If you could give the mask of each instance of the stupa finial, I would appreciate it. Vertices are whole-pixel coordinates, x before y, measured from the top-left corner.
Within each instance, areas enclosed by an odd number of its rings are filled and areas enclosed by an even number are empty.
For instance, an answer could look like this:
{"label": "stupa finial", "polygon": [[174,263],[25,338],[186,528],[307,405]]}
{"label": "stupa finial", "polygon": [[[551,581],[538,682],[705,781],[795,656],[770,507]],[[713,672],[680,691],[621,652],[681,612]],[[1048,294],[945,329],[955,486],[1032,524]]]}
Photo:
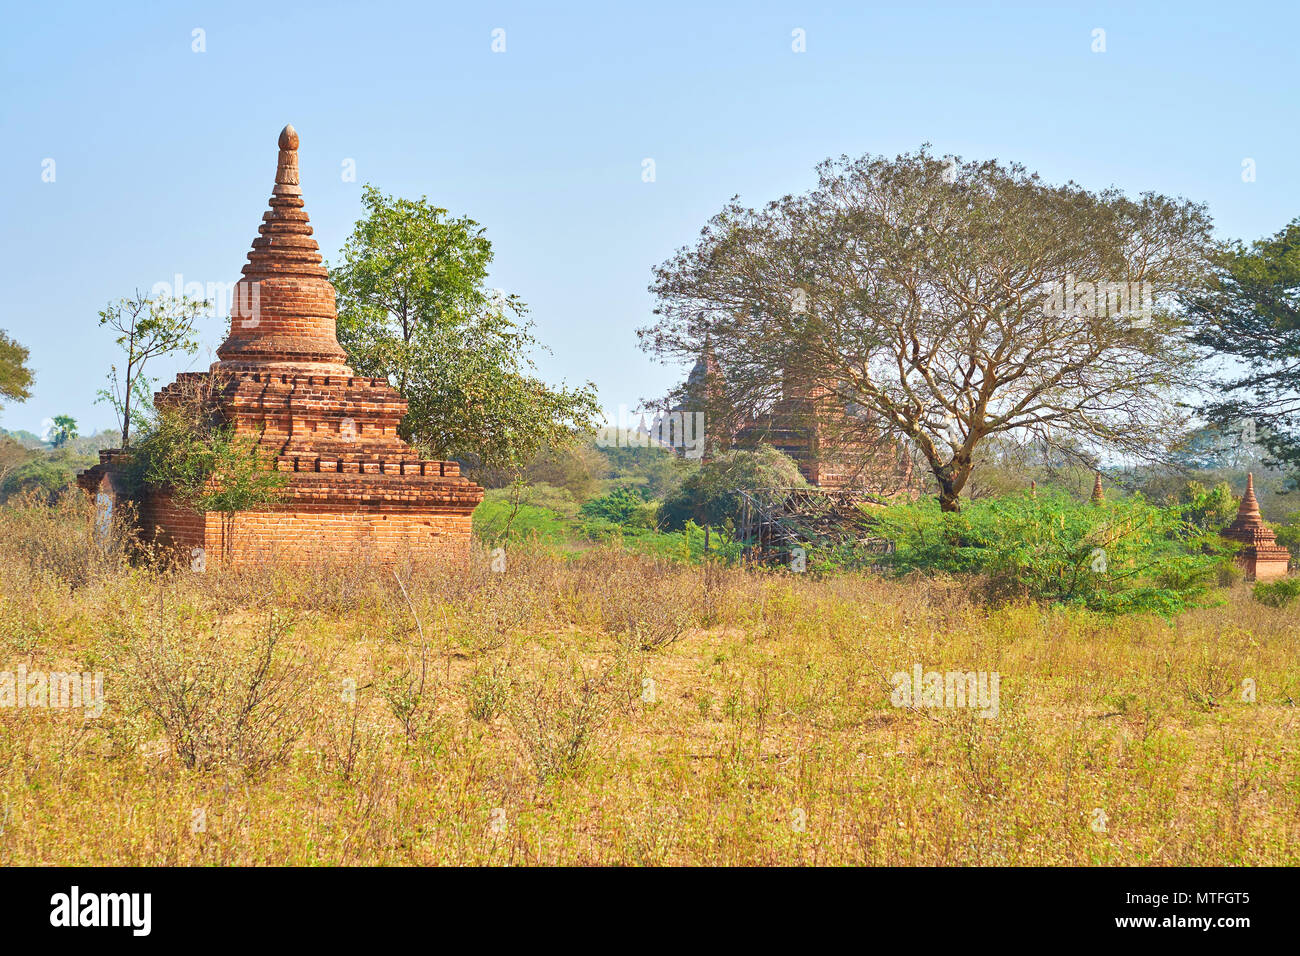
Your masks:
{"label": "stupa finial", "polygon": [[301,196],[298,161],[299,136],[292,125],[288,124],[282,130],[278,139],[279,151],[274,193],[283,196]]}
{"label": "stupa finial", "polygon": [[1236,519],[1230,527],[1235,529],[1264,527],[1253,483],[1253,473],[1248,473],[1246,490],[1240,502],[1238,513]]}

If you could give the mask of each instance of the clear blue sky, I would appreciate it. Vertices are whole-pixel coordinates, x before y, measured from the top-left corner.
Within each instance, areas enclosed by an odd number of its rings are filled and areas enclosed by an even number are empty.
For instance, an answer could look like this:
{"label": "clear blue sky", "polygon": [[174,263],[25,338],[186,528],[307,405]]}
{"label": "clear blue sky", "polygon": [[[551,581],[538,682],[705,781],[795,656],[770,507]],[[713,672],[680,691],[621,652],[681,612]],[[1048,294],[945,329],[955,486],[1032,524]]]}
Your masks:
{"label": "clear blue sky", "polygon": [[[484,224],[497,252],[492,283],[524,297],[552,354],[538,356],[543,376],[553,382],[594,380],[607,409],[657,395],[683,372],[653,364],[637,347],[633,330],[650,318],[650,268],[686,243],[733,193],[752,205],[810,186],[816,162],[838,154],[895,153],[929,142],[939,154],[1021,161],[1050,180],[1180,194],[1209,204],[1221,236],[1250,238],[1273,232],[1300,213],[1300,100],[1295,79],[1300,16],[1292,3],[1071,4],[778,3],[506,4],[384,3],[29,3],[8,5],[0,38],[0,224],[0,326],[29,348],[37,379],[31,400],[0,409],[0,426],[35,430],[56,413],[74,414],[84,434],[112,423],[109,409],[92,404],[115,351],[95,316],[108,300],[181,274],[189,281],[228,282],[237,278],[272,187],[278,130],[291,121],[301,135],[302,179],[309,213],[326,258],[334,256],[359,214],[362,182],[396,195],[421,196]],[[205,368],[225,333],[225,321],[208,320],[194,367]],[[792,52],[794,29],[806,31],[806,53]],[[656,182],[641,181],[645,158],[655,159]],[[491,52],[495,28],[505,29],[506,51]],[[1092,52],[1095,28],[1105,29],[1105,53]],[[207,52],[192,52],[194,29],[203,29]],[[41,181],[45,159],[55,160],[55,182]],[[356,161],[356,183],[340,175],[346,159]],[[1246,158],[1255,160],[1256,181],[1241,179]],[[153,370],[168,381],[180,363]]]}

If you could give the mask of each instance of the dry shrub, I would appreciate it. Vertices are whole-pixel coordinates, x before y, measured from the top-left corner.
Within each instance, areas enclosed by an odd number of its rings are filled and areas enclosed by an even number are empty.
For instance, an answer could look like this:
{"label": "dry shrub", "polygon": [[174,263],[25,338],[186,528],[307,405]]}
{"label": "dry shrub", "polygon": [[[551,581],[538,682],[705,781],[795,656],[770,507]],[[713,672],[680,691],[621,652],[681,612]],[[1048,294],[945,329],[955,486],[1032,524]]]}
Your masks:
{"label": "dry shrub", "polygon": [[616,624],[609,629],[617,633],[625,633],[628,641],[637,648],[644,651],[653,651],[667,646],[678,640],[691,625],[694,615],[689,608],[678,606],[670,602],[657,602],[651,599],[631,613],[621,627]]}
{"label": "dry shrub", "polygon": [[509,660],[486,663],[480,662],[465,684],[468,713],[472,719],[488,723],[504,712],[511,696],[513,684]]}
{"label": "dry shrub", "polygon": [[698,574],[668,562],[624,557],[620,560],[601,554],[600,574],[587,569],[582,579],[588,583],[584,598],[599,611],[599,624],[609,634],[623,635],[641,650],[651,650],[669,645],[679,639],[701,616],[700,605],[709,606],[709,598],[716,598],[723,587],[715,571],[706,576],[703,586]]}
{"label": "dry shrub", "polygon": [[263,634],[247,649],[230,645],[219,633],[180,635],[175,632],[158,634],[151,642],[133,648],[131,681],[144,709],[157,719],[177,756],[187,768],[200,770],[224,767],[241,768],[251,774],[286,761],[316,708],[308,693],[318,662],[310,660],[285,661],[277,653],[293,627],[270,613]]}
{"label": "dry shrub", "polygon": [[416,626],[418,634],[418,647],[408,652],[406,666],[382,683],[382,693],[401,724],[409,742],[416,743],[426,736],[436,718],[436,708],[440,687],[430,667],[430,650],[423,624],[411,601],[405,585],[395,570],[393,576]]}
{"label": "dry shrub", "polygon": [[36,576],[52,576],[72,590],[127,572],[135,543],[133,510],[129,504],[120,504],[109,510],[101,510],[92,499],[79,491],[71,491],[50,502],[34,493],[10,500],[0,510],[0,548],[13,555]]}
{"label": "dry shrub", "polygon": [[459,602],[475,589],[478,576],[466,569],[464,561],[452,556],[417,556],[403,550],[395,554],[381,554],[363,542],[349,552],[308,562],[282,562],[273,558],[229,568],[210,565],[204,574],[190,574],[187,567],[179,569],[188,589],[221,612],[252,608],[290,609],[316,612],[335,617],[352,617],[372,614],[396,618],[408,615],[408,605],[393,572],[398,574],[417,604],[424,595],[436,595],[440,600]]}
{"label": "dry shrub", "polygon": [[529,626],[531,620],[529,603],[521,592],[505,582],[494,582],[483,587],[468,597],[468,604],[461,619],[461,631],[464,643],[480,653],[499,649],[507,644],[512,636]]}
{"label": "dry shrub", "polygon": [[625,665],[617,661],[596,671],[569,657],[552,665],[533,678],[520,679],[506,712],[515,731],[524,756],[531,761],[539,786],[580,771],[599,747],[625,690]]}

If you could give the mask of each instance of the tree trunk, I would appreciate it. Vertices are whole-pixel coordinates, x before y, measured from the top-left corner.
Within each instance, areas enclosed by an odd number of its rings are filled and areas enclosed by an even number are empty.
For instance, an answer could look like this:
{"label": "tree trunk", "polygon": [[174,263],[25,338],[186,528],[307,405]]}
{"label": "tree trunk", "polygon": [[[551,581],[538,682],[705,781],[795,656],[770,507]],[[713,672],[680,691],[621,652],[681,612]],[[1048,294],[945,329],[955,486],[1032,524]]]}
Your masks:
{"label": "tree trunk", "polygon": [[126,391],[123,406],[123,423],[121,443],[121,448],[126,449],[129,444],[130,416],[131,412],[131,389],[132,383],[131,378],[128,374],[126,384]]}
{"label": "tree trunk", "polygon": [[953,513],[961,512],[960,495],[973,469],[973,464],[970,460],[959,457],[945,466],[931,467],[940,487],[939,503],[942,511]]}

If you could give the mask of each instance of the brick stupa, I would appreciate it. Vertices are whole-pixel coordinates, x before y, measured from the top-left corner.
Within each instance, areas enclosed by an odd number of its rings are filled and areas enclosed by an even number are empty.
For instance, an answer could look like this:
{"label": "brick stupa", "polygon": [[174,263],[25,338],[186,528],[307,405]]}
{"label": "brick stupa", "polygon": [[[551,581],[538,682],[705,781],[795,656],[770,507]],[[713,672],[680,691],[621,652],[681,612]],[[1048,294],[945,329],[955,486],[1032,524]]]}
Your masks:
{"label": "brick stupa", "polygon": [[[185,373],[154,397],[159,408],[193,393],[208,394],[215,418],[233,425],[237,434],[255,436],[275,468],[288,476],[276,503],[256,512],[196,513],[180,506],[161,488],[144,489],[138,502],[145,537],[189,551],[202,548],[207,563],[243,564],[266,561],[300,564],[322,559],[346,559],[362,553],[381,561],[439,556],[467,559],[473,512],[484,490],[461,475],[456,462],[423,460],[396,432],[408,404],[384,379],[355,376],[337,339],[335,294],[308,219],[299,182],[298,134],[288,125],[279,136],[279,157],[272,198],[235,290],[230,332],[208,373]],[[117,453],[109,452],[79,480],[87,491],[112,494],[122,488],[113,471]]]}
{"label": "brick stupa", "polygon": [[1095,506],[1099,506],[1105,502],[1102,480],[1100,472],[1095,472],[1095,477],[1093,489],[1090,498],[1090,503]]}
{"label": "brick stupa", "polygon": [[1222,533],[1224,537],[1244,545],[1237,558],[1245,570],[1247,581],[1276,579],[1287,574],[1290,555],[1287,549],[1277,544],[1275,533],[1265,525],[1262,519],[1253,486],[1253,474],[1249,474],[1245,495],[1241,501],[1237,517]]}

